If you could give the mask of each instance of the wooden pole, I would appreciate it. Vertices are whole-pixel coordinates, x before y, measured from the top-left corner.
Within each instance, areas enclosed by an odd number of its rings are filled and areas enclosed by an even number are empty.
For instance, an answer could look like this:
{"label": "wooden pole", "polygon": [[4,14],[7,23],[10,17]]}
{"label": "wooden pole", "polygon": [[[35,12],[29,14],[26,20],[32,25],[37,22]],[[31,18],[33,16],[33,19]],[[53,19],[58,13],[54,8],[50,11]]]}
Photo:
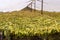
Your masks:
{"label": "wooden pole", "polygon": [[34,13],[36,10],[36,0],[34,2]]}
{"label": "wooden pole", "polygon": [[[33,0],[31,3],[31,8],[32,8],[32,4]],[[31,10],[32,13],[32,9]]]}
{"label": "wooden pole", "polygon": [[43,14],[43,0],[41,2],[41,14]]}

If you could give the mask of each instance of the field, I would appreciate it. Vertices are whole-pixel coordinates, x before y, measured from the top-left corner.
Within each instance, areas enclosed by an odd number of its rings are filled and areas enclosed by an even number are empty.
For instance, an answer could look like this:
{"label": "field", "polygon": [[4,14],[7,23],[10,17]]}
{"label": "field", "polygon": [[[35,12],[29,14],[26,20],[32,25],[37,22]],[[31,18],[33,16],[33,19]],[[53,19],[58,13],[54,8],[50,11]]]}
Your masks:
{"label": "field", "polygon": [[[13,33],[14,37],[18,38],[19,37],[29,37],[36,36],[40,37],[44,40],[60,40],[60,12],[50,12],[44,11],[44,12],[42,15],[40,11],[34,11],[36,12],[32,11],[31,13],[31,9],[28,9],[26,8],[20,11],[8,12],[5,13],[1,12],[0,13],[0,30],[4,31],[4,35],[6,38],[7,36],[9,40],[11,35],[12,36]],[[37,38],[37,40],[38,40],[38,39]]]}

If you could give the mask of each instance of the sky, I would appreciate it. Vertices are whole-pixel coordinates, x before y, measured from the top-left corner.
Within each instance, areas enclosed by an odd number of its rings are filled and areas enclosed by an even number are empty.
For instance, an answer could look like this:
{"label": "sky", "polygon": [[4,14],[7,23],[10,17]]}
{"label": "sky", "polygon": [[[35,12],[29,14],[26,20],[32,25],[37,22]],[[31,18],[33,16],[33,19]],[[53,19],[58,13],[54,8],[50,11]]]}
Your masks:
{"label": "sky", "polygon": [[31,3],[31,1],[29,0],[0,0],[0,12],[7,12],[18,11],[24,9],[27,5]]}
{"label": "sky", "polygon": [[[60,12],[60,0],[42,0],[44,1],[43,5],[44,4],[43,6],[45,7],[43,7],[44,11],[56,12],[54,11],[59,12]],[[41,10],[41,2],[37,1],[36,2],[36,8],[37,10]],[[31,4],[33,5],[32,7],[34,10],[34,4]],[[31,5],[29,6],[30,8],[31,6]],[[41,1],[41,0],[40,0],[40,1]]]}
{"label": "sky", "polygon": [[44,3],[44,10],[53,11],[58,11],[56,12],[60,11],[60,0],[45,0],[43,1],[47,3]]}
{"label": "sky", "polygon": [[[0,0],[0,11],[7,12],[7,11],[18,11],[18,10],[21,10],[24,9],[27,6],[31,8],[31,5],[29,5],[31,3],[31,0]],[[56,11],[56,12],[60,12],[60,0],[44,0],[44,11]],[[36,1],[36,8],[37,10],[41,10],[41,2],[38,1]],[[33,6],[32,8],[34,8],[34,3],[32,4]],[[41,0],[40,1],[41,1]],[[29,5],[29,6],[28,5]]]}

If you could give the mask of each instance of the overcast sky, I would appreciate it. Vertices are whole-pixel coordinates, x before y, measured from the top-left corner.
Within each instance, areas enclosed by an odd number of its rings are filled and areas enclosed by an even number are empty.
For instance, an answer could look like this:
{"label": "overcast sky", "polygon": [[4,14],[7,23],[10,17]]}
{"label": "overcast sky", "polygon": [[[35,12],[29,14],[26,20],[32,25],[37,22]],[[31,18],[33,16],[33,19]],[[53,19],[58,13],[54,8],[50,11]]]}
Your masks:
{"label": "overcast sky", "polygon": [[18,11],[24,9],[27,5],[31,3],[31,1],[29,0],[0,0],[0,12],[7,12]]}
{"label": "overcast sky", "polygon": [[[19,10],[24,8],[30,3],[32,2],[29,0],[0,0],[0,11],[9,11],[13,10],[13,11],[15,10]],[[60,11],[60,0],[44,0],[44,10],[49,11]],[[40,7],[41,3],[42,2],[37,2],[37,6],[36,4],[37,8],[37,9],[41,9],[41,5]],[[42,0],[40,0],[40,1],[41,1]],[[29,3],[29,1],[30,1],[30,2]],[[39,6],[39,4],[40,4],[40,5]]]}
{"label": "overcast sky", "polygon": [[[60,12],[60,0],[43,0],[44,1],[43,5],[44,3],[44,10],[47,11],[53,11]],[[38,8],[35,9],[41,10],[41,2],[37,1],[36,3],[36,7]],[[33,7],[34,7],[34,6],[33,5]],[[41,0],[40,0],[40,1],[41,1]]]}
{"label": "overcast sky", "polygon": [[44,3],[44,10],[55,11],[60,11],[60,0],[45,0],[43,1],[47,3]]}

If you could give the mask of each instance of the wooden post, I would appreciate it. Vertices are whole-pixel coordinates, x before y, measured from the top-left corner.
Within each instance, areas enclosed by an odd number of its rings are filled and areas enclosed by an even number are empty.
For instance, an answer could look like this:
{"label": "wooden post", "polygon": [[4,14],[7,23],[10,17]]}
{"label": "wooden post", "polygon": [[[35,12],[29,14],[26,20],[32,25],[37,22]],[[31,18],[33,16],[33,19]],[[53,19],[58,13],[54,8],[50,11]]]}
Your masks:
{"label": "wooden post", "polygon": [[43,14],[43,0],[41,2],[41,14]]}
{"label": "wooden post", "polygon": [[34,2],[34,13],[36,10],[36,0]]}
{"label": "wooden post", "polygon": [[32,11],[32,4],[33,0],[31,3],[31,13]]}

